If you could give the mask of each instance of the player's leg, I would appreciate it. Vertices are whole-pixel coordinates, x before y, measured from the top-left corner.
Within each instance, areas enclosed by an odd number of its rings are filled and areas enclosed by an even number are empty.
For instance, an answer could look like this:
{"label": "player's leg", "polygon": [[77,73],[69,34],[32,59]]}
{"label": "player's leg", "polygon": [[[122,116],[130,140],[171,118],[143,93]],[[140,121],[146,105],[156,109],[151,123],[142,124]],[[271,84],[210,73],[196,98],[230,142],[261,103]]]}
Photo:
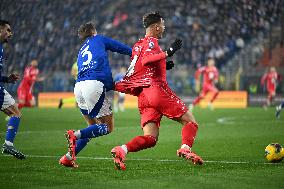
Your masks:
{"label": "player's leg", "polygon": [[158,138],[159,133],[159,129],[158,125],[154,122],[149,122],[144,125],[143,129],[144,135],[142,136],[137,136],[125,144],[123,145],[114,147],[111,151],[111,153],[114,159],[114,164],[116,169],[120,170],[124,170],[126,169],[125,160],[126,154],[130,152],[138,152],[138,151],[153,147],[156,145]]}
{"label": "player's leg", "polygon": [[[87,122],[89,127],[95,125],[106,124],[108,127],[108,133],[112,132],[114,126],[112,113],[111,115],[105,116],[98,118],[91,118],[87,116],[84,116],[84,117]],[[81,138],[83,137],[79,138],[79,136],[76,141],[75,155],[78,155],[79,153],[87,144],[92,138],[93,137],[87,138],[89,137]],[[95,132],[92,134],[97,135],[97,133]],[[68,154],[70,157],[72,156],[68,153]],[[81,132],[83,131],[78,131]]]}
{"label": "player's leg", "polygon": [[118,108],[120,107],[118,107],[119,99],[119,92],[115,91],[114,90],[114,95],[113,106],[114,112],[118,112]]}
{"label": "player's leg", "polygon": [[126,168],[124,161],[126,154],[130,152],[136,152],[145,149],[150,148],[155,146],[157,142],[159,133],[159,128],[162,115],[157,109],[153,108],[156,104],[150,104],[149,99],[149,98],[154,101],[156,102],[158,100],[156,100],[149,95],[152,91],[154,95],[157,94],[155,97],[157,98],[159,95],[155,89],[156,88],[152,86],[147,89],[143,89],[143,92],[139,95],[138,100],[138,105],[141,117],[141,124],[144,134],[143,136],[137,136],[132,139],[132,140],[121,146],[117,146],[112,149],[111,153],[114,159],[115,168],[121,170],[125,170]]}
{"label": "player's leg", "polygon": [[280,105],[276,106],[276,110],[275,114],[276,118],[280,118],[280,114],[282,110],[284,107],[284,100]]}
{"label": "player's leg", "polygon": [[36,101],[34,96],[30,91],[27,96],[27,103],[24,105],[27,107],[35,107],[36,103]]}
{"label": "player's leg", "polygon": [[0,88],[0,95],[3,99],[0,99],[1,111],[2,111],[7,115],[10,117],[10,118],[7,124],[7,130],[6,134],[5,141],[2,147],[2,153],[12,155],[18,159],[25,159],[25,155],[18,150],[14,147],[14,140],[16,136],[20,122],[20,120],[21,114],[15,101],[12,97],[6,90],[1,87]]}
{"label": "player's leg", "polygon": [[208,92],[207,86],[203,86],[202,90],[198,97],[196,98],[195,99],[192,104],[193,106],[193,107],[200,103],[201,100],[205,97]]}
{"label": "player's leg", "polygon": [[74,91],[77,103],[84,117],[88,124],[88,127],[77,131],[71,130],[67,130],[66,136],[68,143],[68,152],[65,157],[71,161],[74,161],[76,156],[87,144],[90,139],[93,138],[108,134],[112,131],[113,127],[113,121],[111,109],[111,103],[113,99],[109,94],[104,91],[103,83],[96,81],[87,81],[80,83],[76,83]]}
{"label": "player's leg", "polygon": [[178,157],[182,157],[192,161],[195,164],[203,165],[203,160],[195,153],[190,149],[192,148],[197,132],[198,128],[198,124],[196,122],[194,117],[190,111],[187,111],[185,114],[178,118],[173,118],[173,120],[177,121],[183,125],[182,131],[181,136],[182,134],[182,143],[180,148],[177,152]]}
{"label": "player's leg", "polygon": [[213,108],[212,104],[216,99],[219,94],[219,91],[216,87],[212,86],[211,86],[210,90],[213,94],[213,95],[208,105],[211,110],[213,110]]}
{"label": "player's leg", "polygon": [[120,92],[119,93],[118,106],[120,111],[123,112],[124,112],[125,108],[124,105],[125,98],[125,94]]}
{"label": "player's leg", "polygon": [[20,109],[24,107],[26,103],[26,101],[27,95],[25,90],[19,87],[17,90],[18,100],[18,108]]}
{"label": "player's leg", "polygon": [[197,124],[193,115],[187,108],[182,100],[178,98],[175,94],[169,87],[165,86],[160,92],[157,98],[157,102],[159,102],[158,110],[164,115],[171,119],[177,121],[183,125],[182,132],[181,130],[182,138],[182,143],[181,147],[177,152],[178,156],[183,157],[190,160],[195,164],[202,164],[203,160],[197,155],[193,152],[192,153],[191,148],[194,142],[198,128],[198,124]]}
{"label": "player's leg", "polygon": [[275,88],[269,88],[268,90],[268,94],[266,104],[268,108],[271,104],[274,97],[276,93]]}

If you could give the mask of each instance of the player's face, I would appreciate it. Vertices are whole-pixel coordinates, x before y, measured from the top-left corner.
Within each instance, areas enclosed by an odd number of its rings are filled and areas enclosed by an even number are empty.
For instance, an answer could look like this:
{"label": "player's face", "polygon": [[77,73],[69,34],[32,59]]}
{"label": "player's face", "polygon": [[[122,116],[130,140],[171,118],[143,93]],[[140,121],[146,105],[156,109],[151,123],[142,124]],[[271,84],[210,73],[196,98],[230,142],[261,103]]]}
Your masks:
{"label": "player's face", "polygon": [[213,67],[215,64],[214,60],[210,59],[209,61],[208,59],[208,65],[209,67]]}
{"label": "player's face", "polygon": [[8,40],[12,37],[12,31],[10,25],[6,24],[6,25],[1,27],[0,25],[0,41],[5,43],[9,41]]}
{"label": "player's face", "polygon": [[160,38],[158,39],[162,38],[163,34],[165,30],[165,26],[164,21],[165,20],[161,19],[161,22],[157,24],[156,31],[157,29],[157,38]]}
{"label": "player's face", "polygon": [[35,60],[34,59],[31,63],[31,64],[33,67],[37,67],[38,66],[38,62]]}
{"label": "player's face", "polygon": [[271,67],[270,70],[270,72],[276,72],[276,71],[275,67]]}

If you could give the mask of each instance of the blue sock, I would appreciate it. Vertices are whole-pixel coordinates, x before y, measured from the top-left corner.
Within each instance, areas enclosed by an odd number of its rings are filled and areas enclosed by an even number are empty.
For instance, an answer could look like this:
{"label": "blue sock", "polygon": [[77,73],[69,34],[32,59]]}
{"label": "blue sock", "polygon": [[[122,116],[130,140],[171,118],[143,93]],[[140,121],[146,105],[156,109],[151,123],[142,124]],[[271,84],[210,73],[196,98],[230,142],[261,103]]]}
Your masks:
{"label": "blue sock", "polygon": [[80,139],[76,141],[75,155],[77,155],[87,144],[90,140],[89,138],[83,138],[85,139]]}
{"label": "blue sock", "polygon": [[15,116],[11,117],[10,118],[7,124],[6,140],[7,141],[8,141],[12,143],[14,142],[14,139],[16,135],[20,121],[20,118],[18,117],[13,117]]}
{"label": "blue sock", "polygon": [[98,136],[107,135],[108,133],[108,128],[106,124],[93,124],[95,125],[91,125],[84,129],[80,130],[81,135],[80,139],[91,138],[100,137]]}
{"label": "blue sock", "polygon": [[284,102],[282,102],[281,105],[281,109],[283,109],[284,107]]}

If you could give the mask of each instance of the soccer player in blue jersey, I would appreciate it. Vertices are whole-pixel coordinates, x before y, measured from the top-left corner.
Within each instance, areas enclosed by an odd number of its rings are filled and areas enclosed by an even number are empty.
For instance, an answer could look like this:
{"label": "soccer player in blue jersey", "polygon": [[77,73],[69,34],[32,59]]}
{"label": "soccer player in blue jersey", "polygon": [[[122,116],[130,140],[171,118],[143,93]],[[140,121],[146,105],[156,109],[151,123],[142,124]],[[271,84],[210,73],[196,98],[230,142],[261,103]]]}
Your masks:
{"label": "soccer player in blue jersey", "polygon": [[[119,109],[122,112],[124,112],[125,108],[124,106],[125,98],[125,93],[120,92],[116,91],[114,93],[115,96],[113,97],[115,98],[114,101],[114,112],[118,112]],[[125,67],[121,67],[119,72],[114,76],[114,81],[115,83],[121,81],[124,77],[126,73],[126,69]]]}
{"label": "soccer player in blue jersey", "polygon": [[25,155],[15,148],[13,144],[19,126],[21,114],[18,108],[18,106],[12,96],[4,89],[3,84],[4,83],[14,83],[19,79],[19,75],[15,73],[13,73],[8,76],[2,76],[3,65],[4,61],[4,53],[3,44],[8,42],[8,41],[12,36],[12,32],[11,27],[8,21],[4,20],[0,20],[0,107],[3,112],[10,117],[10,118],[7,124],[7,129],[5,141],[2,147],[2,153],[11,155],[17,158],[18,159],[25,159]]}
{"label": "soccer player in blue jersey", "polygon": [[131,48],[117,41],[98,34],[97,33],[94,23],[88,21],[88,23],[81,25],[78,31],[79,38],[84,41],[79,51],[77,65],[78,63],[78,75],[74,90],[75,98],[83,116],[87,122],[88,127],[77,131],[69,130],[66,133],[66,138],[68,142],[68,153],[59,160],[59,163],[67,167],[79,167],[75,162],[76,158],[75,156],[86,146],[90,139],[108,134],[113,131],[114,126],[111,106],[113,101],[113,92],[114,86],[111,69],[109,64],[108,55],[108,51],[115,52],[131,56],[132,52]]}

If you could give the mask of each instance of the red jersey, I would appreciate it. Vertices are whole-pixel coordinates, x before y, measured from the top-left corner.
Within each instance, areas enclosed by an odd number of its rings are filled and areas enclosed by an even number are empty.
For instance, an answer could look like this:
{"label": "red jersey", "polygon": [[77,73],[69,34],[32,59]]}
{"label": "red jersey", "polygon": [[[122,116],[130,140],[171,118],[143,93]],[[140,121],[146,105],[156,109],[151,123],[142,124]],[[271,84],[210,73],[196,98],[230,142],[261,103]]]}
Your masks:
{"label": "red jersey", "polygon": [[266,81],[266,86],[268,90],[275,90],[276,88],[277,81],[279,80],[279,74],[278,76],[277,72],[267,72],[269,73],[265,73],[262,77],[261,79],[261,83],[263,86]]}
{"label": "red jersey", "polygon": [[39,73],[39,70],[36,68],[32,66],[29,66],[25,68],[23,80],[21,82],[19,86],[19,88],[23,88],[28,89],[32,88],[36,80]]}
{"label": "red jersey", "polygon": [[115,89],[119,91],[124,93],[128,93],[137,96],[141,92],[144,87],[148,87],[155,84],[159,85],[162,84],[167,84],[166,75],[166,54],[163,52],[158,43],[158,39],[153,37],[146,37],[141,39],[133,46],[132,51],[131,63],[126,74],[126,75],[122,81],[117,83]]}
{"label": "red jersey", "polygon": [[200,76],[200,74],[203,74],[203,86],[210,85],[214,85],[214,81],[218,80],[218,74],[219,76],[217,68],[214,65],[213,67],[203,66],[204,67],[200,67],[195,73],[195,78],[198,80]]}

